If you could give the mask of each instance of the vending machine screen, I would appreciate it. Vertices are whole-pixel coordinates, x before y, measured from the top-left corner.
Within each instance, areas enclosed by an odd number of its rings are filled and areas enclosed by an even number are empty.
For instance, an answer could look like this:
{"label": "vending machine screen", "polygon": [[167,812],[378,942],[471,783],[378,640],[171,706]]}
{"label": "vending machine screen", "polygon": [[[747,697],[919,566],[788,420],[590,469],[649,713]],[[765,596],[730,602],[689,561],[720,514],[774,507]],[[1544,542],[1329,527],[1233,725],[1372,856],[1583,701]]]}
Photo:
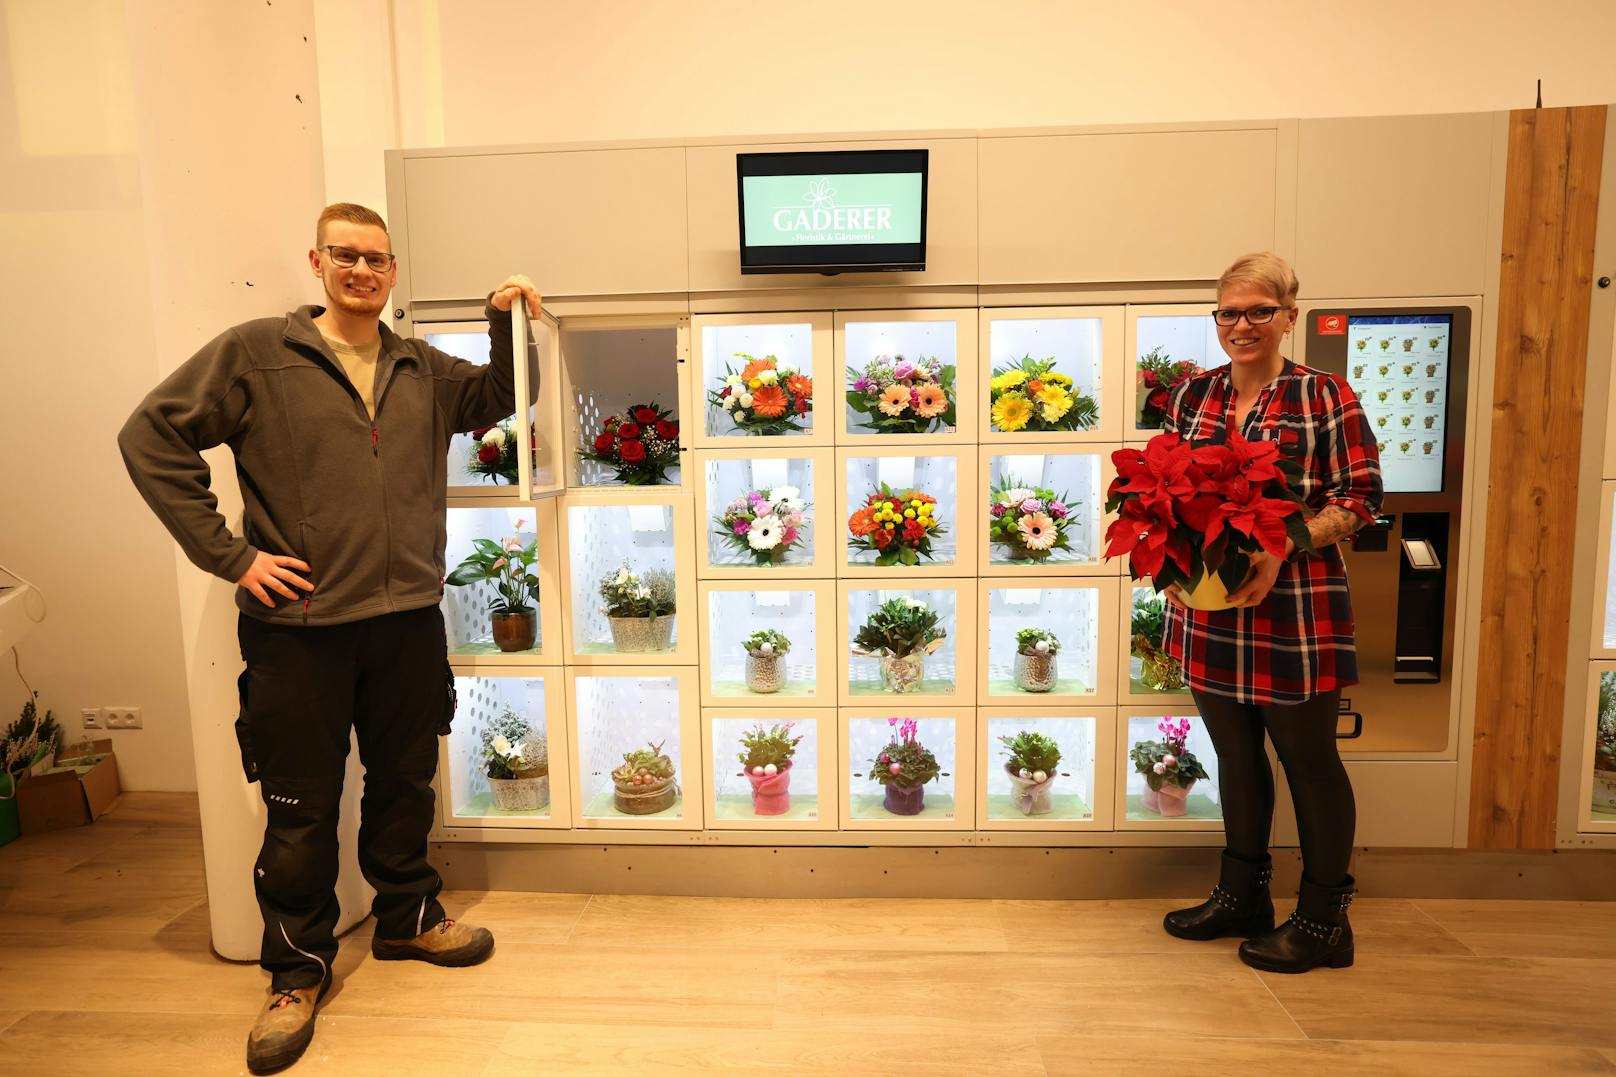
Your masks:
{"label": "vending machine screen", "polygon": [[1419,315],[1350,315],[1347,324],[1347,377],[1370,420],[1377,441],[1386,492],[1438,493],[1443,491],[1452,317],[1447,314]]}

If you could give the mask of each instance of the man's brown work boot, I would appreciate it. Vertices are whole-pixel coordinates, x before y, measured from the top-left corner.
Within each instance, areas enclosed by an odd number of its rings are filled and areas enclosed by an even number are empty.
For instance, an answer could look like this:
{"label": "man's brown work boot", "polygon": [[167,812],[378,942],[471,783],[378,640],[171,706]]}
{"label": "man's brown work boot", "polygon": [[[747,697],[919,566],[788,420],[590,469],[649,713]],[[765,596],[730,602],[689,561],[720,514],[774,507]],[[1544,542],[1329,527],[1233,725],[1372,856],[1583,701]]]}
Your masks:
{"label": "man's brown work boot", "polygon": [[249,1035],[247,1046],[247,1062],[249,1071],[254,1074],[265,1074],[277,1071],[293,1063],[303,1054],[313,1037],[317,1004],[324,995],[326,984],[304,988],[272,990]]}
{"label": "man's brown work boot", "polygon": [[494,948],[494,938],[489,930],[464,924],[452,919],[446,919],[411,939],[387,940],[373,936],[372,953],[378,960],[418,960],[437,965],[455,967],[474,965],[486,959]]}

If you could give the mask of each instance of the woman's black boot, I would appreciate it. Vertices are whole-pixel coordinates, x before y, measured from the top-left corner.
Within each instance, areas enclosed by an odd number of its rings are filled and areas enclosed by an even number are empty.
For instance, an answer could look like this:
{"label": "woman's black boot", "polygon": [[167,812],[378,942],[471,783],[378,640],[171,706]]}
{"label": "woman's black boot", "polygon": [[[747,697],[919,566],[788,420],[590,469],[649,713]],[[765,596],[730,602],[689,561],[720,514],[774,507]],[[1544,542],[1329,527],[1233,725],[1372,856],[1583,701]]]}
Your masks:
{"label": "woman's black boot", "polygon": [[1269,888],[1272,871],[1272,859],[1266,855],[1260,862],[1242,860],[1225,851],[1222,855],[1220,881],[1213,889],[1209,900],[1195,907],[1169,912],[1164,919],[1164,928],[1170,935],[1187,940],[1203,941],[1232,936],[1252,937],[1273,931],[1275,913]]}
{"label": "woman's black boot", "polygon": [[1289,921],[1270,933],[1240,944],[1239,954],[1242,961],[1253,968],[1276,973],[1302,973],[1317,967],[1346,968],[1354,962],[1354,942],[1347,911],[1355,892],[1353,876],[1347,875],[1343,884],[1333,887],[1322,887],[1302,877],[1296,910]]}

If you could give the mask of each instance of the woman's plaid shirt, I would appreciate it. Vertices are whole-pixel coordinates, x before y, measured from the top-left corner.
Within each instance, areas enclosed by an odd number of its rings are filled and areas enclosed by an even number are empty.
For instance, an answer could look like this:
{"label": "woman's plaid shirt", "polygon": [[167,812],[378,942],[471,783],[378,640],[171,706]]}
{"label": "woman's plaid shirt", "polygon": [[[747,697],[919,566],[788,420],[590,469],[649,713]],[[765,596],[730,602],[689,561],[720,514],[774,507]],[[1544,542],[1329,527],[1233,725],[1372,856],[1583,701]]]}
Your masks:
{"label": "woman's plaid shirt", "polygon": [[[1333,545],[1312,556],[1298,554],[1282,566],[1271,593],[1257,606],[1223,611],[1197,611],[1168,603],[1163,648],[1181,663],[1188,685],[1197,690],[1255,704],[1292,704],[1359,681],[1346,568],[1338,546]],[[1312,515],[1328,505],[1339,505],[1371,523],[1379,512],[1384,491],[1373,429],[1352,389],[1342,377],[1287,362],[1278,378],[1261,391],[1240,432],[1249,440],[1278,440],[1283,454],[1303,467],[1303,477],[1298,491]],[[1233,419],[1234,395],[1228,365],[1188,378],[1173,389],[1167,408],[1167,429],[1195,442],[1222,442]]]}

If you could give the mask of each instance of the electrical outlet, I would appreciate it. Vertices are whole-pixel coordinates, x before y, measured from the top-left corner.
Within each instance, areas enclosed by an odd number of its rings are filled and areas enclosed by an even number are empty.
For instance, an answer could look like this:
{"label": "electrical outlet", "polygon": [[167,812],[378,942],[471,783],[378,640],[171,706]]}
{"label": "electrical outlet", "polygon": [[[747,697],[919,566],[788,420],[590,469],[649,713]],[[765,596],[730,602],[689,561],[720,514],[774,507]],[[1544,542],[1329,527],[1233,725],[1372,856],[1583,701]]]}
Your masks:
{"label": "electrical outlet", "polygon": [[106,727],[110,729],[136,729],[143,728],[141,707],[109,707],[105,710],[106,718]]}
{"label": "electrical outlet", "polygon": [[81,708],[81,728],[87,730],[99,730],[103,728],[103,713],[101,708]]}

